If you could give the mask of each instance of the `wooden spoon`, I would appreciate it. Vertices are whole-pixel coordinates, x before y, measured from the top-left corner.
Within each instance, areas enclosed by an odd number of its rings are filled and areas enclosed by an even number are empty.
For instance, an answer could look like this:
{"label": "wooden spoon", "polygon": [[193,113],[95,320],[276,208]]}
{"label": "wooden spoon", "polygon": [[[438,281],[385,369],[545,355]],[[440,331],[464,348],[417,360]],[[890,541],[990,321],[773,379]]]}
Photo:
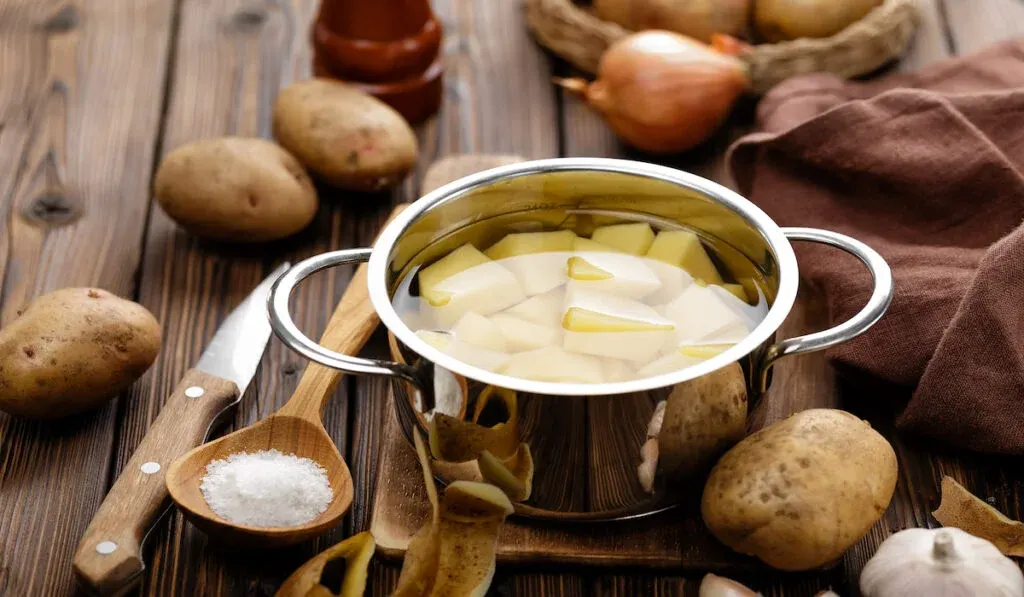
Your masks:
{"label": "wooden spoon", "polygon": [[[343,372],[310,362],[289,401],[268,418],[192,450],[170,465],[166,475],[167,488],[172,499],[188,519],[212,537],[234,544],[260,548],[290,545],[312,538],[337,525],[350,506],[353,496],[351,472],[322,424],[322,412],[342,376]],[[326,470],[334,496],[327,509],[313,520],[300,526],[284,527],[256,527],[232,523],[217,516],[209,507],[199,488],[209,462],[240,452],[252,452],[270,449],[312,459]],[[369,299],[366,268],[364,263],[357,270],[335,310],[320,340],[322,345],[343,353],[354,354],[360,351],[380,321]],[[402,205],[392,212],[391,219],[401,211]]]}

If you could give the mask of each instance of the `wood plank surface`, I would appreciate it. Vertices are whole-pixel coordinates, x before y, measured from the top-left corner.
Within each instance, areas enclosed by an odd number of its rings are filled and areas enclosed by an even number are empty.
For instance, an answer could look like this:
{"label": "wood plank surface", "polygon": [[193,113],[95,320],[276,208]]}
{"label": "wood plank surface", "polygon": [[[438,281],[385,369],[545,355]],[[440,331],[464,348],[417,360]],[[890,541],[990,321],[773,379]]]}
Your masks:
{"label": "wood plank surface", "polygon": [[[0,326],[9,323],[35,296],[60,287],[95,285],[122,296],[133,297],[149,200],[148,184],[158,133],[173,12],[173,0],[137,2],[0,1],[0,310]],[[106,491],[111,450],[117,440],[117,400],[96,412],[61,422],[29,422],[0,414],[0,595],[62,595],[71,592],[73,584],[70,561],[77,542]]]}
{"label": "wood plank surface", "polygon": [[[321,187],[322,208],[311,228],[295,238],[253,249],[198,241],[177,229],[149,200],[155,158],[192,139],[225,134],[268,136],[270,103],[280,86],[309,74],[308,27],[318,0],[141,0],[136,1],[0,0],[0,317],[3,326],[36,295],[62,286],[97,285],[146,304],[164,325],[164,346],[156,366],[119,401],[72,421],[33,423],[0,414],[0,596],[74,595],[70,561],[76,543],[111,482],[155,418],[168,392],[198,356],[223,317],[275,264],[332,249],[369,244],[394,201],[416,199],[425,169],[440,156],[477,152],[518,154],[529,158],[570,155],[649,157],[621,147],[594,113],[552,88],[549,74],[568,70],[539,50],[526,33],[519,0],[432,0],[445,28],[446,79],[443,112],[419,129],[422,153],[416,173],[393,196],[344,194]],[[811,405],[838,405],[870,418],[894,443],[901,467],[896,496],[882,521],[830,571],[806,574],[757,573],[738,576],[768,596],[809,596],[829,586],[845,597],[858,594],[855,582],[864,563],[888,533],[910,526],[930,526],[942,475],[949,473],[1012,518],[1024,517],[1024,479],[1015,460],[965,454],[892,432],[892,398],[836,378],[820,354],[784,360],[776,373],[772,399],[758,404],[751,417],[759,426]],[[353,377],[342,383],[324,422],[351,467],[357,495],[347,522],[308,545],[265,553],[229,550],[213,543],[175,514],[166,519],[147,545],[148,574],[139,595],[271,596],[284,577],[317,551],[368,525],[374,487],[391,471],[376,469],[388,406],[386,381]],[[900,70],[913,69],[950,55],[970,53],[1003,38],[1024,34],[1024,0],[919,0],[923,22]],[[490,596],[695,596],[700,574],[653,570],[500,566]],[[292,392],[305,363],[274,339],[233,423],[242,426],[272,413]],[[314,276],[297,291],[293,309],[299,327],[318,336],[347,282],[351,270],[337,269]],[[723,150],[753,125],[755,102],[745,101],[724,131],[695,151],[658,160],[724,182]],[[783,336],[820,328],[827,319],[814,288],[801,288],[800,304],[783,329]],[[397,578],[397,563],[377,559],[367,595],[388,596]],[[384,356],[384,334],[376,334],[366,353]]]}

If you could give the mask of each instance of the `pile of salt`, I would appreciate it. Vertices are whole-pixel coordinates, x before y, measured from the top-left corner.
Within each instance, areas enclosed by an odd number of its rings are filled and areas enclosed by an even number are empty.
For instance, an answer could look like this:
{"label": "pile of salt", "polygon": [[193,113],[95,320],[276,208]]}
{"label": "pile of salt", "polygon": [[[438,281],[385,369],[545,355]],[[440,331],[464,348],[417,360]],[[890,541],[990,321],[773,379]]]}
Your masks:
{"label": "pile of salt", "polygon": [[257,527],[283,527],[296,526],[309,522],[325,511],[333,495],[326,472],[316,461],[273,450],[232,454],[225,459],[210,461],[201,484],[202,494],[212,511],[229,522]]}

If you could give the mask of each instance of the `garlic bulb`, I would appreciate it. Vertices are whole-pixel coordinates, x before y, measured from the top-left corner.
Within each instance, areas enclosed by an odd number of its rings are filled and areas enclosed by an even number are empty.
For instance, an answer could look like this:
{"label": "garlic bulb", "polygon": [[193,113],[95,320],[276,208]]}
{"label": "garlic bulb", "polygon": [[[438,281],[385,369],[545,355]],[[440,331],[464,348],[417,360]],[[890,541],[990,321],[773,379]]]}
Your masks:
{"label": "garlic bulb", "polygon": [[1024,575],[1015,563],[1001,554],[992,543],[952,527],[936,529],[908,529],[895,534],[882,543],[878,550],[865,566],[860,577],[860,589],[865,597],[1024,597]]}
{"label": "garlic bulb", "polygon": [[761,594],[756,593],[745,586],[728,578],[722,577],[709,573],[703,579],[699,588],[699,597],[756,597]]}

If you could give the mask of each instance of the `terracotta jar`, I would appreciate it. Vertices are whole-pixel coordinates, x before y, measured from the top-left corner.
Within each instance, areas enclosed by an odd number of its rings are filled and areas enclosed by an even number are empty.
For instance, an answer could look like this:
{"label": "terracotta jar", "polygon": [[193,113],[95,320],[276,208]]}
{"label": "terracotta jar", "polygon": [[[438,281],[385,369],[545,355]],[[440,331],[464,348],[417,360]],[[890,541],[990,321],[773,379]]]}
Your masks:
{"label": "terracotta jar", "polygon": [[314,72],[317,76],[331,77],[351,83],[391,105],[411,123],[421,122],[439,109],[442,93],[442,65],[440,53],[442,30],[431,9],[428,0],[322,0],[317,20],[313,26]]}

